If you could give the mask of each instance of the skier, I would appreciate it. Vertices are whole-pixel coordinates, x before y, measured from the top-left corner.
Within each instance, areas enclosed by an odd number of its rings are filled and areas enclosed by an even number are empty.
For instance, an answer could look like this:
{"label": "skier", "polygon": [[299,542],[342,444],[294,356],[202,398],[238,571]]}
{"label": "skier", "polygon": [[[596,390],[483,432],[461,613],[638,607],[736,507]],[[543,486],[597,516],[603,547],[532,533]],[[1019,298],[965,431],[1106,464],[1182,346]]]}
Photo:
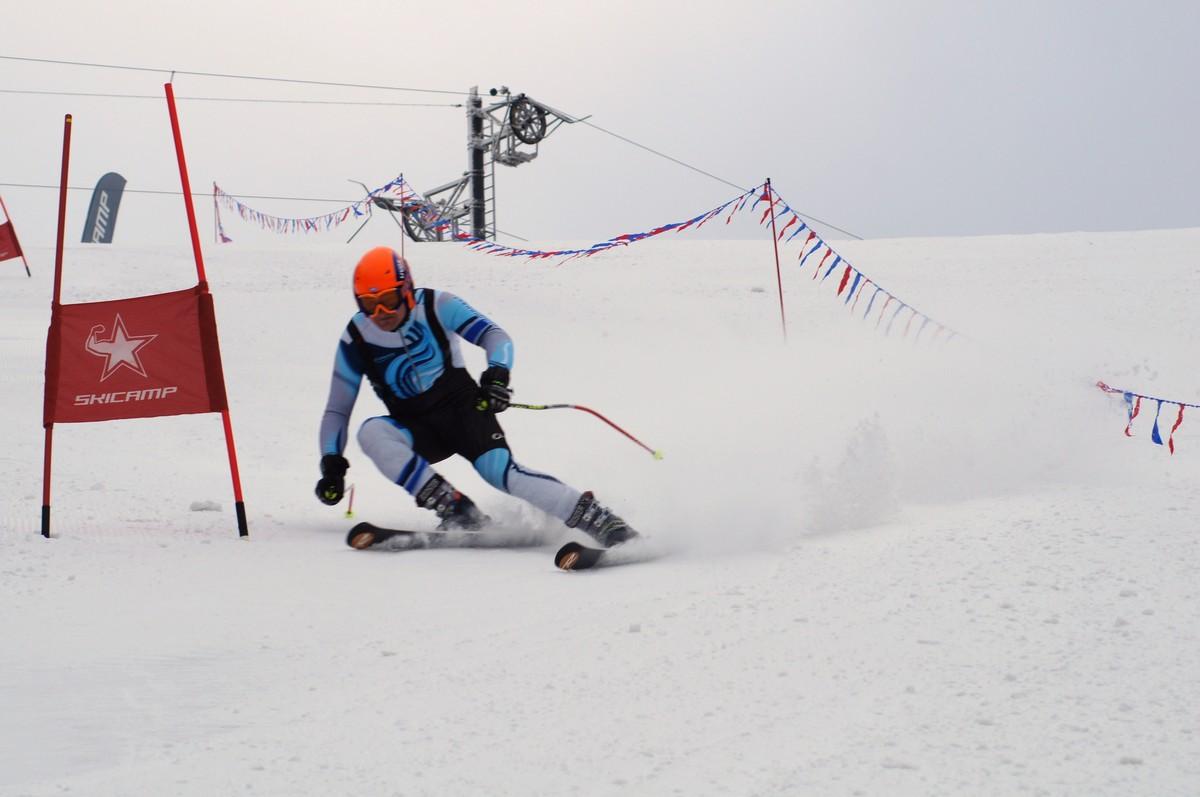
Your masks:
{"label": "skier", "polygon": [[[390,247],[376,247],[365,254],[355,267],[353,287],[360,312],[351,317],[337,348],[329,397],[320,427],[321,477],[316,486],[317,497],[327,505],[337,504],[344,495],[344,476],[350,464],[344,457],[349,420],[364,374],[389,412],[365,420],[358,432],[359,445],[385,476],[413,495],[418,506],[433,510],[440,520],[438,530],[481,530],[490,520],[471,500],[430,467],[456,453],[468,459],[486,482],[587,533],[606,548],[638,535],[589,491],[581,492],[550,476],[521,466],[513,458],[495,414],[509,407],[513,344],[508,334],[451,292],[415,287],[408,262]],[[488,366],[477,384],[465,369],[458,342],[459,337],[486,350]]]}

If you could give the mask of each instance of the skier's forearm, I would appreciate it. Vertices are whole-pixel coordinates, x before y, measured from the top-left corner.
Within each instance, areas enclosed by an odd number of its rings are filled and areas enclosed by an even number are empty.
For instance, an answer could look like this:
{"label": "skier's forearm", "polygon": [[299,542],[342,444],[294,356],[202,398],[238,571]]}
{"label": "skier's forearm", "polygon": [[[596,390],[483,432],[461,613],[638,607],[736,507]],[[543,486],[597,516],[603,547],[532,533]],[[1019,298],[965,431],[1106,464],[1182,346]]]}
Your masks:
{"label": "skier's forearm", "polygon": [[499,366],[511,370],[513,366],[513,346],[511,338],[501,328],[492,326],[480,340],[478,345],[485,349],[489,366]]}
{"label": "skier's forearm", "polygon": [[320,443],[320,452],[322,456],[330,454],[343,455],[345,448],[349,422],[349,413],[338,412],[327,408],[322,418],[319,435]]}

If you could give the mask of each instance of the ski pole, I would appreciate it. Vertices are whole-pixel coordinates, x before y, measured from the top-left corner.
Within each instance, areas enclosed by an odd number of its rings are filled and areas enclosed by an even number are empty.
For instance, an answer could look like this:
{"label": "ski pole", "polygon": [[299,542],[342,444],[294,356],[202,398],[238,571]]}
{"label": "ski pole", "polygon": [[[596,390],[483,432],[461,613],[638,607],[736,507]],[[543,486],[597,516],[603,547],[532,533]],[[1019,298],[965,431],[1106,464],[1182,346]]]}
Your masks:
{"label": "ski pole", "polygon": [[354,484],[351,484],[349,490],[349,503],[345,515],[346,518],[353,518],[353,506],[355,490]]}
{"label": "ski pole", "polygon": [[532,410],[544,410],[566,408],[586,412],[596,417],[613,428],[650,453],[657,460],[662,460],[664,456],[662,451],[653,449],[616,424],[600,413],[585,406],[569,404],[533,404],[509,403],[508,407]]}

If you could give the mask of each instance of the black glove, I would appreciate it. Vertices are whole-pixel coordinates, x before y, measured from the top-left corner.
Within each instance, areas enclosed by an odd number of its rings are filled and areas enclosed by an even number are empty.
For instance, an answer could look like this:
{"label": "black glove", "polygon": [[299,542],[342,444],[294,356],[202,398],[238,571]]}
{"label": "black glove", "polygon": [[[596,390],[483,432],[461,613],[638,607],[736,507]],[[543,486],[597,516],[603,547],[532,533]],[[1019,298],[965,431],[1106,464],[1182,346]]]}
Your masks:
{"label": "black glove", "polygon": [[479,400],[476,407],[481,410],[488,410],[494,413],[502,412],[509,407],[512,391],[508,388],[509,376],[509,370],[501,366],[490,366],[480,376]]}
{"label": "black glove", "polygon": [[324,504],[333,505],[338,504],[344,495],[345,487],[344,476],[349,467],[349,463],[344,457],[334,454],[327,454],[322,457],[320,464],[322,477],[317,483],[315,491],[317,496]]}

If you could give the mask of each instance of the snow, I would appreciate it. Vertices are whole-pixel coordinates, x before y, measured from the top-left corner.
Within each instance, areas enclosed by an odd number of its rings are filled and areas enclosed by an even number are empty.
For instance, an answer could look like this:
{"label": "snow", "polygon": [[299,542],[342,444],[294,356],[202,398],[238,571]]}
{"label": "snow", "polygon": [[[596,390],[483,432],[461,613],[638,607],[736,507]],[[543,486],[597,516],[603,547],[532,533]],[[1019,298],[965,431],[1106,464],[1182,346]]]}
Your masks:
{"label": "snow", "polygon": [[[220,420],[215,414],[55,427],[52,540],[40,538],[42,375],[54,252],[30,246],[31,280],[16,260],[0,264],[0,401],[6,421],[0,559],[0,794],[453,794],[1193,794],[1200,790],[1200,559],[1197,541],[1200,417],[1184,420],[1174,456],[1150,442],[1147,408],[1125,439],[1123,405],[1093,382],[1196,403],[1197,230],[834,243],[865,274],[959,334],[914,340],[861,318],[783,249],[788,340],[782,334],[770,242],[665,237],[566,266],[489,257],[452,245],[407,245],[419,283],[454,291],[504,325],[516,339],[515,400],[586,404],[666,454],[660,462],[584,412],[510,410],[501,417],[518,460],[595,493],[653,539],[663,556],[637,565],[565,575],[550,560],[566,529],[490,488],[462,461],[440,468],[502,524],[541,532],[541,548],[363,553],[345,547],[346,509],[316,502],[317,434],[336,337],[353,309],[348,276],[357,255],[392,232],[379,222],[348,246],[325,238],[252,238],[222,247],[205,244],[252,536],[238,540]],[[195,282],[189,244],[67,246],[64,301],[91,301],[182,288]],[[350,444],[356,518],[428,528],[434,524]],[[364,390],[354,426],[382,407]]]}

